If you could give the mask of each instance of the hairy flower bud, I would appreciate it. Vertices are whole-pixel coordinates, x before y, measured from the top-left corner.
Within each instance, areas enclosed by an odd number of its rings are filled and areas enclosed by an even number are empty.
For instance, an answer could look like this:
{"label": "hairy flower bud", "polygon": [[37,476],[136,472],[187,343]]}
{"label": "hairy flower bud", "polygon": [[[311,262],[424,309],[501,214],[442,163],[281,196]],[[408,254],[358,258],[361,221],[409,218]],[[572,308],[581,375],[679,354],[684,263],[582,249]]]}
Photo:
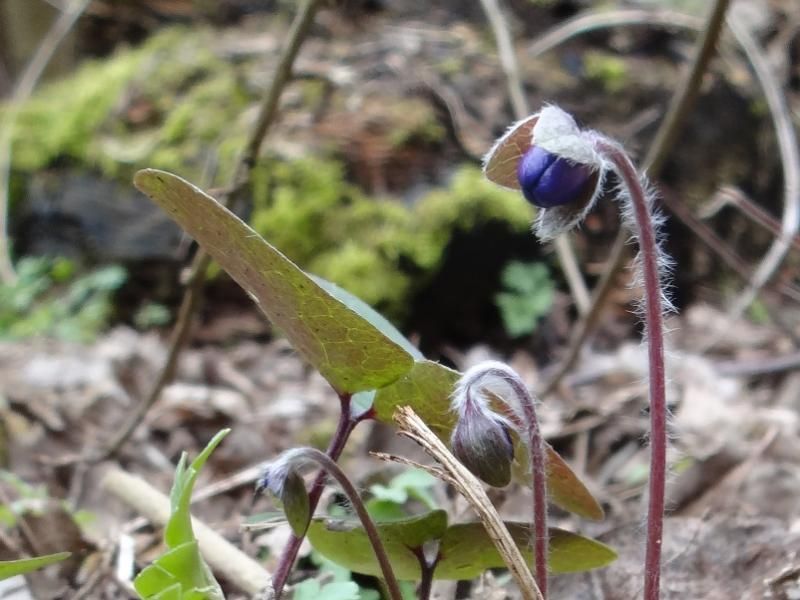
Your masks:
{"label": "hairy flower bud", "polygon": [[484,159],[484,171],[488,179],[502,186],[522,191],[528,201],[540,208],[535,226],[536,235],[542,240],[549,240],[568,230],[582,220],[600,194],[602,179],[607,168],[604,161],[595,150],[595,132],[581,130],[569,114],[554,106],[547,106],[538,113],[515,124],[497,142]]}
{"label": "hairy flower bud", "polygon": [[519,162],[517,173],[521,189],[525,198],[531,203],[541,208],[552,208],[573,201],[590,181],[594,172],[589,166],[575,163],[567,159],[559,157],[545,150],[539,146],[533,146],[528,149]]}
{"label": "hairy flower bud", "polygon": [[505,487],[511,480],[511,465],[514,455],[513,444],[508,427],[500,418],[473,405],[466,408],[453,431],[451,443],[453,453],[473,474],[486,483],[495,487]]}
{"label": "hairy flower bud", "polygon": [[304,536],[309,523],[311,514],[309,497],[303,479],[291,464],[292,456],[287,456],[292,451],[289,451],[273,463],[266,467],[260,478],[256,481],[256,494],[268,489],[282,504],[287,520],[295,535]]}

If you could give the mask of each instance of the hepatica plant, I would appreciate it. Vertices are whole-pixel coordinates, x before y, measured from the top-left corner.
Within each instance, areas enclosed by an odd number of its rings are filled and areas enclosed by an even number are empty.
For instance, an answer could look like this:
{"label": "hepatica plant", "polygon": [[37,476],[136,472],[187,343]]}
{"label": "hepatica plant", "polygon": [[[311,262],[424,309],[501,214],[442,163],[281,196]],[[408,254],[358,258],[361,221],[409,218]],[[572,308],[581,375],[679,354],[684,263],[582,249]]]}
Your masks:
{"label": "hepatica plant", "polygon": [[[571,116],[556,106],[547,106],[538,113],[515,124],[497,142],[485,158],[484,172],[490,180],[504,187],[520,190],[528,201],[540,208],[533,230],[541,241],[550,240],[578,224],[600,196],[606,173],[614,172],[620,181],[617,196],[624,222],[632,231],[638,241],[637,271],[644,288],[644,300],[641,311],[645,323],[649,357],[650,441],[651,449],[644,594],[645,600],[656,600],[659,596],[661,552],[663,524],[667,442],[663,332],[663,312],[670,307],[662,292],[661,274],[668,269],[669,260],[661,251],[657,236],[660,219],[653,209],[653,198],[644,179],[619,144],[595,131],[580,129]],[[540,588],[546,589],[546,572],[537,570]],[[536,460],[531,442],[534,485],[536,491]],[[543,505],[535,492],[534,510]],[[525,424],[533,432],[532,421]]]}
{"label": "hepatica plant", "polygon": [[[507,522],[507,528],[522,552],[535,566],[546,586],[545,571],[566,572],[602,567],[615,559],[613,551],[598,542],[571,533],[545,528],[545,499],[572,513],[591,519],[603,518],[601,507],[561,457],[539,436],[532,400],[515,374],[503,365],[488,365],[485,373],[470,372],[464,375],[425,358],[388,322],[360,300],[330,283],[305,273],[225,207],[193,185],[170,173],[148,169],[137,173],[134,184],[160,206],[237,281],[307,362],[319,371],[336,393],[340,407],[339,422],[324,454],[306,449],[290,449],[265,472],[259,486],[279,497],[294,533],[279,559],[273,578],[274,591],[280,597],[305,534],[322,554],[352,570],[384,579],[392,598],[399,594],[395,579],[420,581],[419,598],[428,598],[432,579],[471,579],[486,569],[503,566],[502,558],[479,522],[448,525],[443,510],[410,516],[404,521],[369,523],[360,507],[360,501],[335,464],[354,428],[364,421],[376,420],[391,424],[397,407],[409,406],[441,440],[454,441],[457,454],[494,485],[508,484],[510,460],[533,465],[534,499],[533,545],[530,524]],[[565,163],[534,157],[543,173],[531,176],[534,197],[553,206],[546,211],[559,211],[565,206],[551,181],[565,171],[574,191],[599,185],[603,169],[594,163],[577,171],[565,168]],[[348,495],[362,523],[335,524],[314,515],[326,480],[324,472],[331,474]],[[498,182],[515,188],[518,159],[531,144],[515,134],[503,139],[494,152],[515,176]],[[322,469],[307,489],[298,469],[309,463]],[[147,589],[150,597],[161,597],[160,583]],[[468,391],[469,399],[451,405],[452,399]],[[487,460],[496,461],[497,473],[485,468]],[[534,122],[526,121],[528,139]],[[486,422],[471,420],[474,412]]]}

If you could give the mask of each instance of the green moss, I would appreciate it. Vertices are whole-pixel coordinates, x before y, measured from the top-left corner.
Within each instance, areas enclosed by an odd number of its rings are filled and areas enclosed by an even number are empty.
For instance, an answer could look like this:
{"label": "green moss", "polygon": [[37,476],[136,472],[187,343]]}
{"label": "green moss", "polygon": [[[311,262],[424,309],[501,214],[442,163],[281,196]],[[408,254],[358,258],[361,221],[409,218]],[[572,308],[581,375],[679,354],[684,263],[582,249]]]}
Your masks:
{"label": "green moss", "polygon": [[395,316],[403,313],[401,302],[407,299],[411,285],[411,279],[389,260],[359,240],[348,240],[342,247],[326,252],[310,264],[309,270],[315,273],[320,273],[325,278],[338,283],[369,304],[378,307],[383,307]]}
{"label": "green moss", "polygon": [[[109,177],[127,179],[136,169],[147,166],[179,171],[185,177],[198,181],[216,145],[234,138],[240,147],[247,127],[241,116],[250,99],[239,84],[238,69],[212,52],[212,30],[189,31],[183,28],[171,28],[156,34],[139,48],[123,50],[103,61],[89,61],[68,78],[44,86],[20,108],[12,142],[14,171],[33,172],[66,160],[84,168],[94,169]],[[217,158],[219,175],[228,174],[232,161]]]}
{"label": "green moss", "polygon": [[444,138],[446,130],[437,117],[430,103],[417,98],[412,98],[390,105],[387,109],[389,113],[388,120],[392,125],[392,129],[389,134],[389,143],[396,148],[406,145],[417,144],[436,144]]}
{"label": "green moss", "polygon": [[607,93],[611,94],[620,92],[629,84],[629,74],[627,66],[624,61],[618,57],[603,52],[589,51],[584,54],[583,60],[584,72],[587,78],[598,82]]}
{"label": "green moss", "polygon": [[342,286],[395,319],[403,318],[410,295],[437,269],[447,245],[456,231],[470,229],[491,220],[507,221],[513,231],[525,232],[534,213],[519,194],[504,191],[485,181],[479,169],[465,166],[457,172],[450,187],[432,192],[410,208],[395,201],[370,198],[345,181],[341,165],[315,158],[289,162],[269,161],[257,166],[253,195],[255,203],[251,221],[255,229],[293,260],[309,270]]}
{"label": "green moss", "polygon": [[534,215],[534,208],[524,200],[521,194],[502,189],[486,180],[479,169],[472,167],[462,167],[455,175],[448,188],[432,192],[421,200],[415,210],[415,230],[421,234],[421,244],[417,250],[417,258],[420,264],[428,268],[433,268],[441,258],[441,254],[454,231],[467,231],[482,223],[492,220],[506,221],[516,231],[523,232],[529,227]]}

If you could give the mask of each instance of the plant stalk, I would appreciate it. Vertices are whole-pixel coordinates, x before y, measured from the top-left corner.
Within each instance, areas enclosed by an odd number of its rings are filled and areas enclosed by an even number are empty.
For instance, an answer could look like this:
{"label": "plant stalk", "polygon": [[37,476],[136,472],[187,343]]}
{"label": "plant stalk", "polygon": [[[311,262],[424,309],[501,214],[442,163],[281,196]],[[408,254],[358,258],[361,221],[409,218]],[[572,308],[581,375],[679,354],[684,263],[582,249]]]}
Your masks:
{"label": "plant stalk", "polygon": [[418,560],[420,567],[420,582],[417,591],[417,600],[429,600],[431,593],[435,570],[441,555],[438,553],[433,561],[428,561],[421,546],[412,550]]}
{"label": "plant stalk", "polygon": [[546,469],[544,442],[539,425],[534,400],[524,383],[512,369],[489,367],[478,376],[473,385],[478,386],[482,378],[499,378],[509,385],[518,399],[523,412],[524,423],[520,423],[513,408],[503,399],[510,411],[506,414],[518,427],[527,433],[530,465],[532,478],[534,573],[542,598],[546,600],[548,584],[548,570],[547,565],[549,549],[549,536],[547,520]]}
{"label": "plant stalk", "polygon": [[302,457],[316,462],[325,472],[336,480],[349,500],[364,528],[381,569],[383,579],[386,585],[388,594],[392,600],[403,600],[401,591],[377,529],[364,504],[357,490],[347,476],[329,455],[314,448],[303,448]]}
{"label": "plant stalk", "polygon": [[[350,409],[351,403],[351,396],[342,394],[340,398],[341,408],[337,427],[326,451],[327,456],[334,461],[338,460],[354,427],[359,421],[352,418]],[[280,599],[282,591],[300,548],[303,539],[292,534],[284,549],[273,577],[273,586],[276,599]],[[309,494],[309,505],[311,514],[313,514],[319,502],[324,487],[325,475],[324,471],[320,471],[313,482]]]}
{"label": "plant stalk", "polygon": [[660,593],[660,578],[665,495],[667,434],[666,425],[667,414],[665,384],[662,289],[659,274],[659,249],[657,244],[656,233],[646,193],[636,169],[625,152],[618,145],[599,138],[596,142],[596,149],[611,163],[627,189],[631,199],[641,257],[644,284],[645,320],[648,351],[650,410],[650,467],[644,593],[645,600],[658,600]]}

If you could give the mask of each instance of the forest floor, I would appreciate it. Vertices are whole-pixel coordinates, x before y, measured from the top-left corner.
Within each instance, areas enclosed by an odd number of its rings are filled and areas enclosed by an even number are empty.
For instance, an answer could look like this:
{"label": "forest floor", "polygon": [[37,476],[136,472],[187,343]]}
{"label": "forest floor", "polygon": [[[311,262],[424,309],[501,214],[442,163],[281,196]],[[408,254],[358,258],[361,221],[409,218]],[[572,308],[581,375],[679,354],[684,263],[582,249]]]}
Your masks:
{"label": "forest floor", "polygon": [[[243,528],[246,517],[272,508],[268,499],[254,497],[254,483],[264,464],[284,450],[297,445],[326,446],[340,408],[336,394],[281,338],[271,336],[256,310],[242,310],[239,297],[213,317],[207,309],[179,363],[176,375],[128,442],[96,465],[80,458],[107,443],[142,401],[166,358],[169,331],[140,332],[120,325],[84,346],[55,340],[0,341],[0,522],[0,558],[71,550],[71,560],[21,581],[0,582],[1,598],[134,598],[131,576],[163,552],[163,511],[121,483],[119,472],[130,473],[167,497],[181,451],[194,457],[221,428],[233,429],[210,459],[197,484],[192,514],[272,572],[290,531],[284,524],[262,532]],[[677,257],[675,294],[680,311],[668,318],[668,400],[671,411],[669,514],[665,527],[663,593],[664,599],[799,599],[800,591],[800,313],[796,303],[770,289],[765,318],[730,318],[724,311],[723,260],[707,248],[709,228],[740,252],[739,262],[756,265],[772,235],[740,215],[711,218],[703,240],[691,233],[689,217],[723,184],[741,184],[771,212],[781,211],[780,172],[772,133],[745,63],[726,46],[687,127],[691,132],[657,184],[665,199],[689,197],[688,212],[670,212],[668,251]],[[356,67],[352,73],[337,70],[328,40],[313,39],[299,71],[309,80],[324,75],[347,94],[372,96],[377,118],[343,101],[338,112],[323,107],[310,128],[306,106],[287,116],[276,138],[295,152],[300,129],[310,140],[327,130],[356,183],[377,194],[398,192],[421,163],[401,153],[376,166],[368,160],[378,141],[385,149],[391,126],[372,137],[375,118],[383,124],[384,97],[406,98],[408,89],[420,92],[447,128],[447,159],[474,160],[510,119],[503,77],[482,30],[472,25],[483,18],[476,7],[471,26],[449,27],[450,2],[430,15],[409,1],[401,27],[392,15],[353,21],[328,17],[323,27]],[[607,518],[589,523],[553,508],[553,524],[604,541],[620,554],[612,565],[589,573],[553,576],[552,600],[626,600],[641,597],[645,499],[648,469],[647,360],[630,309],[633,291],[621,285],[597,333],[585,343],[579,361],[541,405],[544,435],[600,500]],[[650,55],[649,35],[625,31],[596,37],[628,60],[624,80],[637,82],[623,91],[608,56],[600,56],[593,78],[566,74],[576,53],[523,64],[528,83],[553,78],[553,85],[529,85],[532,101],[548,100],[559,91],[582,115],[598,115],[593,127],[611,130],[641,155],[670,95],[678,60],[691,55],[692,45],[681,37]],[[436,340],[435,356],[462,371],[485,357],[507,360],[534,390],[550,377],[542,358],[562,355],[574,314],[571,299],[561,293],[547,324],[553,339],[491,345],[474,342],[456,347],[446,339]],[[399,471],[368,454],[379,450],[426,462],[421,450],[383,425],[367,422],[356,429],[340,462],[362,490],[390,481]],[[768,21],[754,20],[782,82],[796,126],[800,103],[797,53],[800,23],[792,3],[773,2]],[[606,207],[591,217],[575,243],[590,278],[599,274],[617,223],[615,211]],[[530,491],[514,484],[493,495],[503,517],[527,521]],[[471,588],[459,587],[460,597],[493,598],[515,597],[503,574],[493,573]],[[444,483],[430,489],[436,503],[456,519],[468,513],[465,505]],[[306,544],[290,583],[331,576],[316,565]],[[230,599],[247,597],[229,566],[217,572]],[[786,288],[797,284],[796,253],[776,279]],[[454,582],[436,582],[434,597],[454,598]],[[428,78],[418,78],[421,63],[437,65]],[[327,493],[321,507],[337,504],[337,496]],[[396,80],[393,88],[374,84],[382,78]],[[446,62],[448,53],[457,54],[462,62]],[[517,33],[533,36],[525,24]]]}

